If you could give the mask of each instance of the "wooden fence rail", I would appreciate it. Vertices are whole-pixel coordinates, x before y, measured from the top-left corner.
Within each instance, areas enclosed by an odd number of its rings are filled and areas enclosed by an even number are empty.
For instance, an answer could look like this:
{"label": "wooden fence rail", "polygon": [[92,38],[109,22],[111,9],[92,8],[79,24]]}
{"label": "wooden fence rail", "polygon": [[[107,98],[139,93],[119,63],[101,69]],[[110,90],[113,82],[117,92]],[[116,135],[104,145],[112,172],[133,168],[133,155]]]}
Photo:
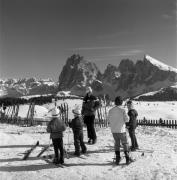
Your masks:
{"label": "wooden fence rail", "polygon": [[158,120],[148,120],[144,118],[145,119],[140,120],[139,118],[138,122],[138,126],[154,126],[158,127],[156,126],[165,127],[172,128],[176,129],[177,127],[177,120],[162,120],[161,118]]}
{"label": "wooden fence rail", "polygon": [[[26,118],[22,118],[18,116],[19,109],[19,105],[8,107],[8,108],[5,114],[1,114],[0,119],[0,123],[7,123],[20,125],[24,126],[43,125],[47,125],[50,120],[50,118],[34,118],[34,111],[35,105],[31,103],[29,106],[29,109]],[[138,119],[138,126],[155,126],[172,128],[177,129],[177,120],[161,120],[163,119],[155,120],[154,119],[148,120],[144,118],[145,119]],[[99,108],[96,113],[95,124],[94,122],[95,127],[109,127],[108,118],[107,116],[108,112],[108,108],[107,106],[103,106]],[[69,120],[69,116],[68,115],[69,111],[68,104],[64,103],[57,107],[60,109],[60,118],[68,125]]]}

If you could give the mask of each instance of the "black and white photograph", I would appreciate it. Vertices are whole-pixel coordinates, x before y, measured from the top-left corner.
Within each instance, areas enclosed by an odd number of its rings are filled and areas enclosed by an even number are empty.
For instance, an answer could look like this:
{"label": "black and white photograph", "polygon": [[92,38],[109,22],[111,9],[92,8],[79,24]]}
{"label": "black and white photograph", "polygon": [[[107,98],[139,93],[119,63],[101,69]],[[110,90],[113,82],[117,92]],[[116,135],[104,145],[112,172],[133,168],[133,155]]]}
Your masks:
{"label": "black and white photograph", "polygon": [[177,180],[177,0],[171,0],[0,0],[0,180],[7,180]]}

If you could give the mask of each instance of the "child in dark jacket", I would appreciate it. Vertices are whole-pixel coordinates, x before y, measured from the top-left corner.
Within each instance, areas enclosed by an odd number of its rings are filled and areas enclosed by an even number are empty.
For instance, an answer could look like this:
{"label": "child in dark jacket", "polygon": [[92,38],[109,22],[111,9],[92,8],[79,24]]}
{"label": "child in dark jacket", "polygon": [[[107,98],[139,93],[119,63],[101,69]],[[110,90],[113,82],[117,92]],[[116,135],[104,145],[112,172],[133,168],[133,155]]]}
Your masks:
{"label": "child in dark jacket", "polygon": [[[53,110],[52,108],[52,118],[47,127],[47,132],[50,133],[50,137],[52,140],[54,148],[55,156],[54,161],[53,159],[53,163],[58,164],[63,164],[64,162],[64,156],[63,139],[63,130],[64,132],[66,128],[65,124],[62,119],[58,117],[59,113],[59,109],[56,108],[56,106]],[[59,158],[58,149],[60,152],[60,156]]]}
{"label": "child in dark jacket", "polygon": [[137,125],[137,118],[138,114],[136,110],[135,110],[133,106],[133,103],[130,99],[127,103],[128,113],[129,118],[129,122],[126,125],[128,129],[130,138],[131,140],[131,145],[130,150],[133,151],[137,151],[135,150],[139,148],[137,140],[135,133],[135,132]]}
{"label": "child in dark jacket", "polygon": [[[81,152],[83,153],[87,153],[86,152],[87,149],[83,140],[84,139],[83,132],[83,121],[81,115],[81,109],[80,111],[79,107],[75,107],[77,108],[73,109],[74,119],[72,119],[72,120],[69,124],[70,127],[72,128],[74,137],[74,141],[75,151],[74,155],[79,156]],[[80,153],[80,146],[81,147],[81,151]]]}

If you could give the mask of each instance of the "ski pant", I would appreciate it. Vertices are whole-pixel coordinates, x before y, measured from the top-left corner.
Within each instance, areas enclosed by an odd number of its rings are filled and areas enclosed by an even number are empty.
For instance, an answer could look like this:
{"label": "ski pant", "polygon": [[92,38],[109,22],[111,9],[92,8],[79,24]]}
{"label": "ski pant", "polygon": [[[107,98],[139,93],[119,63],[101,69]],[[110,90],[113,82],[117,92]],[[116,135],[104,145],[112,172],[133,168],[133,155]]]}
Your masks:
{"label": "ski pant", "polygon": [[58,159],[59,157],[58,149],[60,152],[60,160],[64,160],[64,154],[63,141],[62,137],[60,138],[52,139],[53,145],[54,146],[55,158]]}
{"label": "ski pant", "polygon": [[97,136],[96,138],[96,133],[94,125],[95,115],[92,115],[88,116],[84,116],[84,123],[86,124],[87,130],[88,138],[94,140],[92,141],[96,140]]}
{"label": "ski pant", "polygon": [[130,129],[127,131],[129,131],[129,135],[131,140],[131,144],[132,148],[138,148],[137,138],[136,137],[135,133],[135,129],[128,128]]}
{"label": "ski pant", "polygon": [[83,132],[82,130],[77,130],[79,131],[73,131],[74,137],[74,141],[75,151],[76,153],[80,153],[80,146],[82,151],[82,152],[86,151],[86,147],[84,142],[83,139],[84,139]]}
{"label": "ski pant", "polygon": [[115,151],[120,151],[120,147],[122,143],[124,151],[124,152],[127,151],[129,151],[129,147],[127,138],[126,133],[127,132],[123,133],[113,133],[113,137],[115,141]]}

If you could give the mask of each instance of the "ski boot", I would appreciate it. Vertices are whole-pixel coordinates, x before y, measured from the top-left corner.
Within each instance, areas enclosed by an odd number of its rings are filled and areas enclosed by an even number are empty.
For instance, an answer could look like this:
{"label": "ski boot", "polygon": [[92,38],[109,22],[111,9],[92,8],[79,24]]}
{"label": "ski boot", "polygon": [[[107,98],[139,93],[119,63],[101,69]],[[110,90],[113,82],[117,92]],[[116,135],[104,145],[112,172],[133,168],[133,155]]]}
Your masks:
{"label": "ski boot", "polygon": [[116,165],[119,165],[121,159],[120,155],[120,151],[115,151],[116,157],[116,163],[115,161]]}

